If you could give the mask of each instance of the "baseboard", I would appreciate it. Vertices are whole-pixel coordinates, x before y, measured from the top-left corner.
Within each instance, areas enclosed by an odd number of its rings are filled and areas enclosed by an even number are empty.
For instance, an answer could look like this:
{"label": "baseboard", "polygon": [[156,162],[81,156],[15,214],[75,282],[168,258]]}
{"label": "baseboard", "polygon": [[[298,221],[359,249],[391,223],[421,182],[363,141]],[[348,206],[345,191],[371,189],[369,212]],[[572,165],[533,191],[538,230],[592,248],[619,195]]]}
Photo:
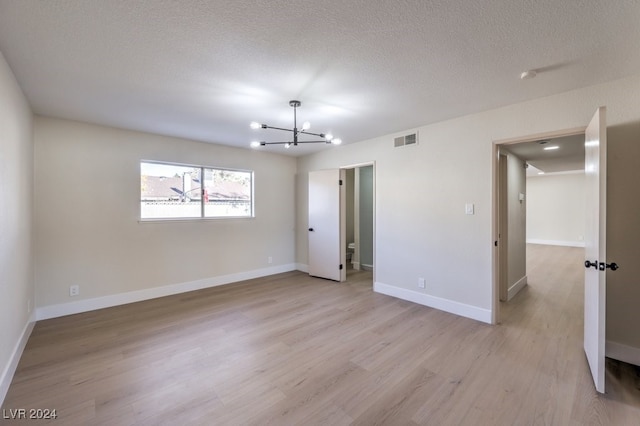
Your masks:
{"label": "baseboard", "polygon": [[[361,265],[361,264],[357,262],[353,264],[353,269],[357,269],[362,268],[361,269],[369,271],[373,271],[373,265]],[[304,264],[296,263],[296,265],[295,269],[302,272],[307,273],[308,273],[308,265]],[[357,264],[358,268],[355,268]]]}
{"label": "baseboard", "polygon": [[43,320],[126,304],[198,290],[232,283],[271,275],[296,270],[297,264],[286,264],[262,269],[215,277],[188,282],[123,293],[66,303],[46,306],[37,308],[36,313],[37,320]]}
{"label": "baseboard", "polygon": [[507,300],[509,301],[524,288],[527,284],[527,277],[526,275],[523,277],[514,284],[508,290]]}
{"label": "baseboard", "polygon": [[631,364],[635,365],[640,366],[640,348],[628,346],[620,343],[614,342],[607,340],[606,345],[605,353],[607,357],[611,358]]}
{"label": "baseboard", "polygon": [[374,286],[375,292],[391,296],[416,303],[461,316],[491,324],[491,310],[481,308],[469,305],[406,289],[393,286],[375,281]]}
{"label": "baseboard", "polygon": [[20,338],[16,344],[7,364],[2,372],[0,379],[0,406],[2,406],[22,354],[35,324],[32,316],[24,327]]}
{"label": "baseboard", "polygon": [[527,239],[525,243],[530,244],[551,245],[556,246],[579,247],[585,247],[585,241],[571,241],[553,240],[531,239]]}

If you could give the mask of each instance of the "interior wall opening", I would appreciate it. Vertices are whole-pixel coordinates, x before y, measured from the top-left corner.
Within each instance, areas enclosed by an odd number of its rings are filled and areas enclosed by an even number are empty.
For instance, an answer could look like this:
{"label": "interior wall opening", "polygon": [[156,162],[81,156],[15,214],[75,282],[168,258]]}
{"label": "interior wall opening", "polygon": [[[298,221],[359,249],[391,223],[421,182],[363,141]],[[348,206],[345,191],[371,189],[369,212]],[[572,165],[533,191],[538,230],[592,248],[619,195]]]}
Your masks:
{"label": "interior wall opening", "polygon": [[374,170],[373,163],[345,168],[345,194],[346,206],[345,210],[346,254],[345,264],[347,271],[347,281],[366,279],[373,286],[374,260],[374,196],[375,192],[374,183]]}
{"label": "interior wall opening", "polygon": [[[494,271],[494,323],[502,321],[501,315],[510,301],[529,285],[530,257],[526,246],[533,244],[538,245],[584,247],[584,221],[570,215],[581,212],[576,208],[585,203],[578,200],[582,194],[562,192],[567,185],[556,185],[556,181],[572,181],[571,188],[584,191],[584,185],[580,186],[580,179],[584,180],[584,129],[572,129],[567,131],[529,137],[495,144],[494,170],[496,195],[494,199],[495,256]],[[537,179],[535,189],[531,185],[532,179]],[[550,185],[538,185],[548,181]]]}

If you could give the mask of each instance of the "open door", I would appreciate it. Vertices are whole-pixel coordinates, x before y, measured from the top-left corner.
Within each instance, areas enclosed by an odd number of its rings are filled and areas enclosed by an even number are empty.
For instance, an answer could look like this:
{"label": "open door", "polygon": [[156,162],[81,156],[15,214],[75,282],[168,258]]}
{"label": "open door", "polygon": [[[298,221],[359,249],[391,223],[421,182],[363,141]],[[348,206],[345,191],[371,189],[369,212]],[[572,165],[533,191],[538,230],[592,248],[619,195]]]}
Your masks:
{"label": "open door", "polygon": [[345,203],[343,185],[345,171],[338,169],[330,169],[309,172],[308,253],[308,265],[309,275],[339,281],[346,281],[346,271],[342,260],[346,258],[346,246],[344,224],[340,217],[343,213]]}
{"label": "open door", "polygon": [[612,266],[606,264],[606,152],[607,148],[606,133],[606,107],[599,107],[585,132],[586,225],[585,236],[585,256],[584,303],[584,348],[595,385],[596,390],[602,394],[605,390],[605,309],[606,287],[606,268]]}

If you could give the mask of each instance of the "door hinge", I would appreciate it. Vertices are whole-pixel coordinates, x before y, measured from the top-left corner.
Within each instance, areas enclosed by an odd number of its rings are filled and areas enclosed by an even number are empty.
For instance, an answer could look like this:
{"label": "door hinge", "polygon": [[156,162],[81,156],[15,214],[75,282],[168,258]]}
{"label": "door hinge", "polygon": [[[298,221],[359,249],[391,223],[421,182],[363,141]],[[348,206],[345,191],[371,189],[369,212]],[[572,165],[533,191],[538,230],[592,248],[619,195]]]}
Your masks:
{"label": "door hinge", "polygon": [[342,270],[343,268],[343,264],[340,264],[339,266],[339,270]]}
{"label": "door hinge", "polygon": [[343,185],[343,181],[341,178],[339,181],[339,185],[342,186]]}

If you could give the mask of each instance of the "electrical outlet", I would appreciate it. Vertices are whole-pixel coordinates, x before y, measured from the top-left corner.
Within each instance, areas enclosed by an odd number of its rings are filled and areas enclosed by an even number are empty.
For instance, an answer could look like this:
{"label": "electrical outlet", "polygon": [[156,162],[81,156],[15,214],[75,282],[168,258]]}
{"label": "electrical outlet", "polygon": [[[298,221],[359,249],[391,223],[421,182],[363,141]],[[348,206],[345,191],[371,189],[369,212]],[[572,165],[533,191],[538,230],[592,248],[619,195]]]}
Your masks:
{"label": "electrical outlet", "polygon": [[268,264],[272,264],[273,263],[273,259],[272,256],[269,256],[268,259]]}
{"label": "electrical outlet", "polygon": [[418,287],[422,289],[424,289],[426,287],[426,283],[424,278],[419,278],[418,281]]}
{"label": "electrical outlet", "polygon": [[69,296],[73,297],[79,295],[79,285],[73,285],[69,287]]}

